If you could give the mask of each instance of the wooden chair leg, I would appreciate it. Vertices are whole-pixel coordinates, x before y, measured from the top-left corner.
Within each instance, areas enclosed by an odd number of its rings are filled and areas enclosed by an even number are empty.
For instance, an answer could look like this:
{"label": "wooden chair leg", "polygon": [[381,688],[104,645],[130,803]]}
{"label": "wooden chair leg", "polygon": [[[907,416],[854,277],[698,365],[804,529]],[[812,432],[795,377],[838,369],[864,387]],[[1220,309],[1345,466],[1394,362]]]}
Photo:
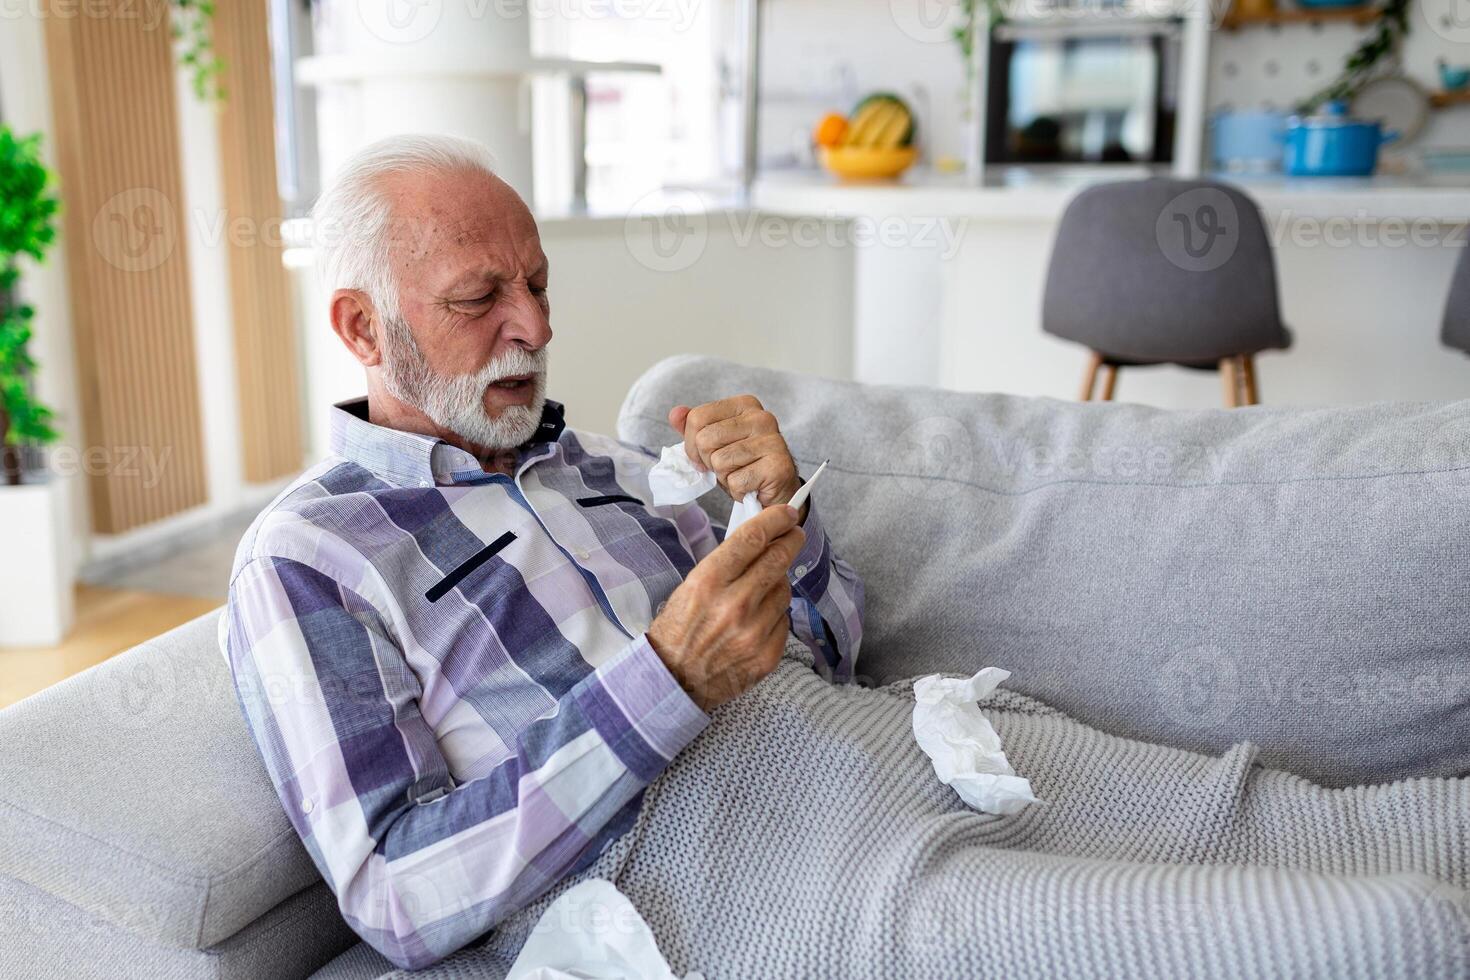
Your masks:
{"label": "wooden chair leg", "polygon": [[1096,387],[1098,373],[1103,363],[1103,355],[1093,352],[1090,357],[1084,378],[1083,386],[1081,391],[1080,400],[1085,402],[1091,400]]}
{"label": "wooden chair leg", "polygon": [[1236,359],[1232,357],[1222,358],[1219,364],[1219,371],[1221,376],[1224,394],[1225,406],[1229,408],[1239,407],[1240,393]]}
{"label": "wooden chair leg", "polygon": [[1116,389],[1119,370],[1117,364],[1107,364],[1104,381],[1104,385],[1101,397],[1102,401],[1113,401]]}
{"label": "wooden chair leg", "polygon": [[1241,360],[1241,373],[1243,385],[1245,405],[1259,405],[1259,400],[1253,355],[1242,355]]}

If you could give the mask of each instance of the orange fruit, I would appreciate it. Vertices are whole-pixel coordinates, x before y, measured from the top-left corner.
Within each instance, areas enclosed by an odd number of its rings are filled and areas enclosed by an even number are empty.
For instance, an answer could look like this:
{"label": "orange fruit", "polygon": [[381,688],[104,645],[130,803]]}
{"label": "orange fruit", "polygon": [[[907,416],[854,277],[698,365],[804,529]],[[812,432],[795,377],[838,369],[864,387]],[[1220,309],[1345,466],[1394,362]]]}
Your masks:
{"label": "orange fruit", "polygon": [[818,124],[814,132],[814,140],[819,146],[828,147],[833,147],[840,144],[848,128],[848,120],[840,114],[834,112],[824,116]]}

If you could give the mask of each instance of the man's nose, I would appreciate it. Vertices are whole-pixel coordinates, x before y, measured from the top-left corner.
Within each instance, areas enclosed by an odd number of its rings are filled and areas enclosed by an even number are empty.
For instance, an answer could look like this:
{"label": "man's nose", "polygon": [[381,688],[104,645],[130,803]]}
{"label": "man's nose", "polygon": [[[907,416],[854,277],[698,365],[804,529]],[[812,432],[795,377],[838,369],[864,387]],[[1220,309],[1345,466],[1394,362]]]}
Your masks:
{"label": "man's nose", "polygon": [[543,308],[541,300],[525,285],[515,290],[513,304],[500,327],[501,340],[515,341],[532,350],[546,346],[551,340],[552,332],[547,311]]}

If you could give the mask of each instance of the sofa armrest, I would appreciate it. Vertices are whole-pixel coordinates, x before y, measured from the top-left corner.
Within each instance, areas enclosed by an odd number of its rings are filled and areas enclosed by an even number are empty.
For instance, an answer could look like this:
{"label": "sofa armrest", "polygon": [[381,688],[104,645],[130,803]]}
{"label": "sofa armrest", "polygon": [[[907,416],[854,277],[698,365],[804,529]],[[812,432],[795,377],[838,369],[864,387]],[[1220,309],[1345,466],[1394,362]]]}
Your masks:
{"label": "sofa armrest", "polygon": [[195,950],[213,947],[321,879],[284,814],[240,715],[228,669],[216,643],[218,612],[211,613],[0,711],[0,868],[0,872],[157,944]]}

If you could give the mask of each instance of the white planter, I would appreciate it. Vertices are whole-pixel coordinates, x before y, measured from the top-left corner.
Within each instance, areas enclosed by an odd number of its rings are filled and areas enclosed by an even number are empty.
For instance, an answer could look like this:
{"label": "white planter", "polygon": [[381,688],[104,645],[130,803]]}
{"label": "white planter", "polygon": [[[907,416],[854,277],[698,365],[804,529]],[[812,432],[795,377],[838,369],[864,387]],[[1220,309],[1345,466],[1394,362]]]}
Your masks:
{"label": "white planter", "polygon": [[72,626],[74,614],[73,585],[67,550],[68,505],[62,481],[54,479],[45,482],[15,487],[0,485],[0,647],[49,646],[60,643]]}

